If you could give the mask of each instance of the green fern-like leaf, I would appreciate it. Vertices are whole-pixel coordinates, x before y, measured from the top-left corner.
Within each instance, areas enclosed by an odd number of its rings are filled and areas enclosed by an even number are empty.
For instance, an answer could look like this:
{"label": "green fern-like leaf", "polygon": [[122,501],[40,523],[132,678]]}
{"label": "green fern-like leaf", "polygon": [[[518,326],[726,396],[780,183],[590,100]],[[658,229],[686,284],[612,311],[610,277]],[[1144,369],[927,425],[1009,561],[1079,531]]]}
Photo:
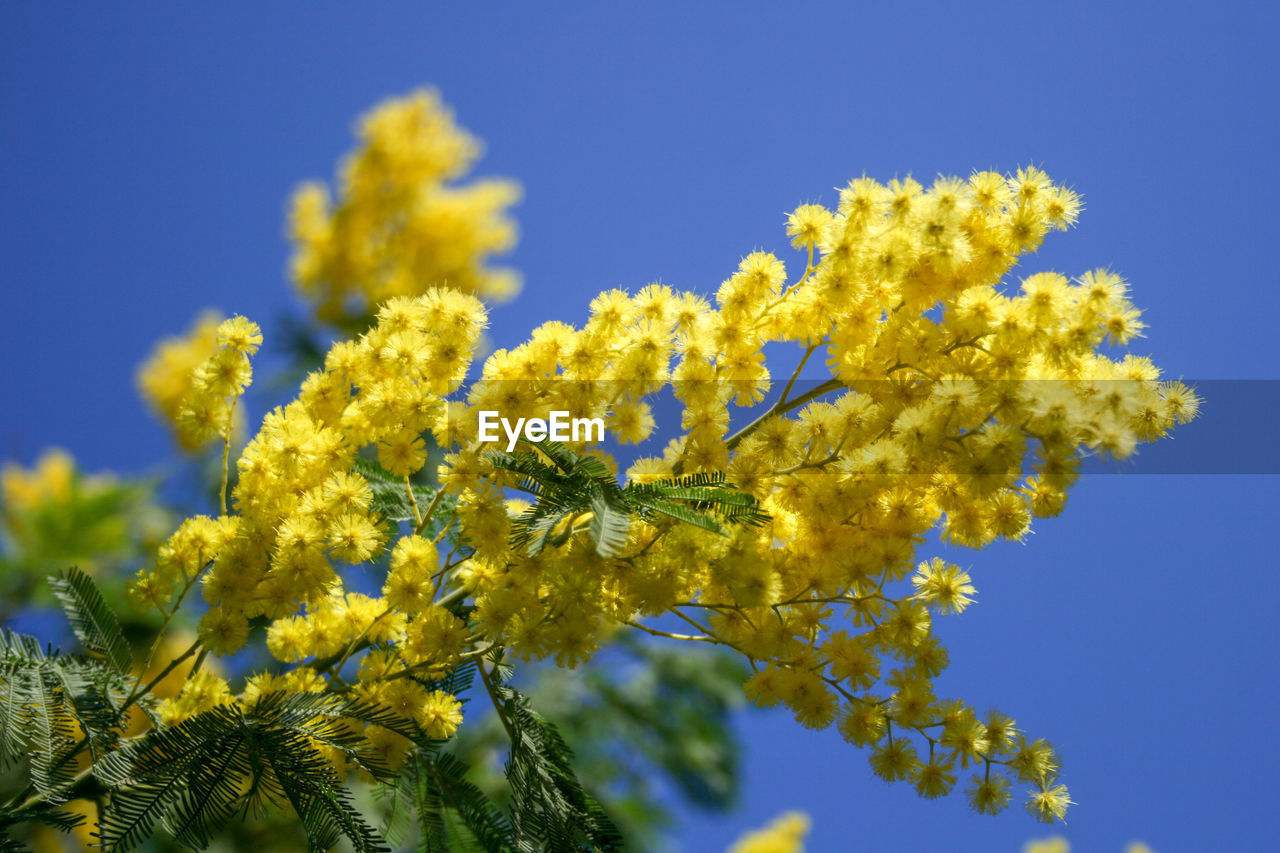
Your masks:
{"label": "green fern-like leaf", "polygon": [[49,578],[54,594],[60,602],[76,635],[90,656],[105,661],[121,673],[128,673],[132,664],[132,653],[116,618],[91,578],[78,568],[72,567],[58,576]]}
{"label": "green fern-like leaf", "polygon": [[573,531],[566,529],[557,534],[564,521],[589,511],[592,515],[588,531],[599,555],[606,558],[618,556],[626,545],[633,516],[650,521],[658,515],[726,536],[725,524],[761,525],[770,519],[753,496],[731,486],[722,472],[703,472],[642,484],[629,484],[622,489],[598,457],[579,455],[557,442],[542,441],[533,445],[538,452],[522,451],[511,453],[492,452],[487,455],[496,468],[518,474],[521,487],[537,498],[536,504],[515,519],[512,543],[534,557],[550,545],[560,545]]}
{"label": "green fern-like leaf", "polygon": [[572,768],[572,752],[554,727],[532,709],[527,698],[500,681],[507,676],[502,670],[494,670],[499,681],[493,687],[496,706],[512,737],[506,772],[511,791],[511,824],[515,832],[518,850],[581,850],[604,851],[621,849],[621,835],[598,802],[585,791]]}
{"label": "green fern-like leaf", "polygon": [[[472,846],[487,853],[504,853],[517,848],[515,830],[509,818],[488,799],[481,790],[466,778],[467,766],[449,753],[427,753],[420,755],[414,768],[420,820],[430,830],[424,834],[424,847],[447,850]],[[460,832],[453,824],[454,816],[466,832]]]}
{"label": "green fern-like leaf", "polygon": [[420,730],[382,707],[336,695],[270,693],[248,708],[228,704],[216,707],[174,726],[158,729],[104,757],[95,767],[95,775],[114,790],[100,827],[102,847],[122,852],[134,848],[161,824],[179,841],[196,848],[206,847],[215,833],[238,814],[289,803],[296,811],[314,850],[326,850],[344,836],[360,853],[387,850],[379,835],[356,810],[337,770],[316,748],[317,743],[336,751],[376,778],[389,779],[394,775],[367,746],[356,722],[387,727],[413,740],[426,741]]}
{"label": "green fern-like leaf", "polygon": [[383,819],[379,829],[383,838],[396,848],[402,848],[407,844],[413,824],[414,810],[414,799],[411,789],[402,778],[396,777],[373,788],[373,796],[383,812]]}
{"label": "green fern-like leaf", "polygon": [[[409,500],[404,479],[395,477],[375,462],[364,458],[356,458],[353,468],[365,478],[369,485],[373,496],[370,509],[385,519],[398,523],[414,519],[413,506]],[[434,490],[416,485],[412,486],[414,497],[420,507],[428,505],[435,494]]]}
{"label": "green fern-like leaf", "polygon": [[25,695],[22,689],[23,682],[19,677],[19,666],[15,663],[0,664],[0,769],[5,769],[21,756],[24,736],[21,720]]}
{"label": "green fern-like leaf", "polygon": [[29,732],[31,783],[47,802],[57,804],[65,801],[74,778],[74,769],[69,762],[63,761],[66,751],[73,746],[74,718],[67,710],[67,701],[71,698],[64,694],[50,663],[46,663],[27,678],[27,697],[25,721]]}
{"label": "green fern-like leaf", "polygon": [[617,494],[612,494],[598,484],[593,484],[590,504],[592,516],[589,526],[589,533],[596,546],[596,551],[601,557],[608,558],[617,556],[626,545],[630,530],[631,520],[628,508],[619,498]]}
{"label": "green fern-like leaf", "polygon": [[633,501],[641,507],[641,513],[648,521],[654,513],[722,535],[727,535],[722,525],[712,516],[678,503],[663,500],[659,498],[639,497],[633,497]]}
{"label": "green fern-like leaf", "polygon": [[84,822],[84,816],[65,811],[47,803],[40,803],[23,810],[0,814],[0,853],[11,851],[26,851],[27,849],[10,836],[10,829],[24,823],[39,823],[65,833],[73,830]]}
{"label": "green fern-like leaf", "polygon": [[42,649],[35,639],[0,629],[0,769],[25,759],[30,773],[30,783],[52,805],[66,800],[75,770],[74,756],[77,727],[83,733],[94,756],[100,755],[116,741],[117,710],[127,689],[127,676],[101,662],[63,655],[55,651]]}
{"label": "green fern-like leaf", "polygon": [[99,838],[101,846],[120,853],[132,849],[150,836],[158,822],[173,812],[179,825],[200,825],[199,813],[202,809],[225,810],[229,804],[209,799],[219,792],[203,782],[200,771],[203,766],[216,762],[227,741],[239,735],[239,714],[230,706],[219,706],[170,728],[155,730],[103,758],[94,768],[95,776],[113,788],[111,800],[100,821]]}

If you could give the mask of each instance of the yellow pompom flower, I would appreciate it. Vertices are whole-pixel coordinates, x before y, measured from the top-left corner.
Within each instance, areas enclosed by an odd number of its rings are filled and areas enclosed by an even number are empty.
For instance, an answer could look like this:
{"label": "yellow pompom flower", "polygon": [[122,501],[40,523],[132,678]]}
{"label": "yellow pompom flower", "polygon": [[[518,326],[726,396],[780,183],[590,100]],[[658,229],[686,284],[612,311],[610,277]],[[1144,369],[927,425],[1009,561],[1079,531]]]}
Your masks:
{"label": "yellow pompom flower", "polygon": [[410,432],[400,431],[378,446],[378,461],[385,469],[396,476],[409,476],[422,468],[426,461],[427,455],[425,443],[421,437]]}
{"label": "yellow pompom flower", "polygon": [[199,635],[204,648],[217,655],[227,655],[238,651],[244,646],[249,634],[249,624],[244,615],[237,611],[215,607],[206,612],[200,621]]}
{"label": "yellow pompom flower", "polygon": [[976,590],[970,582],[970,576],[955,566],[935,557],[928,561],[920,564],[912,581],[917,591],[916,596],[941,613],[960,613],[974,600],[970,596]]}
{"label": "yellow pompom flower", "polygon": [[1033,794],[1027,805],[1028,811],[1041,822],[1051,823],[1064,819],[1066,811],[1073,801],[1069,797],[1066,785],[1055,785],[1039,790]]}
{"label": "yellow pompom flower", "polygon": [[250,356],[256,353],[263,340],[259,325],[242,316],[237,316],[224,321],[217,327],[216,338],[218,346],[246,355]]}
{"label": "yellow pompom flower", "polygon": [[429,738],[444,739],[452,736],[461,723],[463,718],[461,702],[455,697],[445,692],[437,690],[427,694],[412,715]]}
{"label": "yellow pompom flower", "polygon": [[334,558],[354,565],[365,562],[381,552],[383,543],[383,534],[369,516],[361,513],[347,513],[336,518],[329,528],[329,539],[330,553]]}
{"label": "yellow pompom flower", "polygon": [[182,449],[194,452],[217,437],[228,443],[233,429],[236,401],[251,381],[252,373],[249,357],[262,341],[257,325],[240,316],[221,322],[215,313],[205,312],[185,337],[163,340],[138,372],[139,388],[143,396],[173,429]]}

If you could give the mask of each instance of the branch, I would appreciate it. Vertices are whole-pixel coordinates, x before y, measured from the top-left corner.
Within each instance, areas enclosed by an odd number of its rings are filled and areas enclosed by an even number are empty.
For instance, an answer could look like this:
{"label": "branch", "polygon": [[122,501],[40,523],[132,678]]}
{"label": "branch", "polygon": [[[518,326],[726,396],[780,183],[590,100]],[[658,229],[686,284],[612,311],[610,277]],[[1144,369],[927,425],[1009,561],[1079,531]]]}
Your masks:
{"label": "branch", "polygon": [[781,399],[755,420],[738,431],[727,440],[726,445],[729,450],[734,450],[741,441],[754,432],[766,421],[771,417],[789,412],[815,399],[840,388],[845,386],[840,380],[833,377],[791,401],[784,403]]}

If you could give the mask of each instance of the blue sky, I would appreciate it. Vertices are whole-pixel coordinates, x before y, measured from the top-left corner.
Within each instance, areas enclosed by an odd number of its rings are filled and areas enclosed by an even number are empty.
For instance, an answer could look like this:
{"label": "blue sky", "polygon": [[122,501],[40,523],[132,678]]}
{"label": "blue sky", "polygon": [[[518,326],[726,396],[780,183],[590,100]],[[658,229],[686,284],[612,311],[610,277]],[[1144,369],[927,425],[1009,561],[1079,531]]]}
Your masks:
{"label": "blue sky", "polygon": [[[800,202],[835,199],[833,188],[862,173],[883,179],[1037,164],[1084,195],[1087,207],[1076,230],[1053,237],[1026,268],[1075,274],[1104,265],[1126,274],[1150,328],[1134,349],[1187,380],[1276,380],[1277,271],[1273,260],[1280,77],[1268,52],[1280,34],[1280,14],[1258,3],[996,4],[647,4],[627,11],[596,4],[448,4],[221,4],[186,13],[169,4],[7,4],[0,20],[0,342],[5,405],[0,408],[0,456],[30,461],[47,443],[68,447],[91,469],[142,470],[168,457],[168,442],[135,398],[132,373],[158,337],[178,331],[206,304],[272,324],[294,301],[284,276],[283,204],[298,180],[331,176],[356,116],[380,98],[433,83],[488,147],[479,172],[517,177],[527,190],[515,263],[527,277],[525,294],[493,312],[493,338],[510,343],[545,319],[583,320],[588,298],[603,288],[663,282],[708,293],[754,247],[785,251],[782,216]],[[1279,409],[1270,382],[1235,386],[1237,398],[1186,429],[1187,442],[1224,453],[1223,475],[1103,475],[1085,479],[1062,517],[1040,525],[1027,543],[962,555],[979,588],[979,605],[940,628],[954,661],[942,688],[1003,710],[1061,747],[1076,806],[1066,831],[1082,851],[1109,851],[1138,836],[1162,851],[1269,848],[1278,783],[1270,767],[1279,719],[1274,538],[1263,537],[1280,489],[1245,450],[1269,447]],[[930,803],[870,778],[864,754],[829,734],[806,733],[781,715],[755,714],[741,723],[750,743],[743,808],[728,817],[689,818],[681,850],[713,850],[786,807],[811,812],[814,850],[1011,850],[1044,830],[1015,811],[994,819],[967,814],[960,800]]]}

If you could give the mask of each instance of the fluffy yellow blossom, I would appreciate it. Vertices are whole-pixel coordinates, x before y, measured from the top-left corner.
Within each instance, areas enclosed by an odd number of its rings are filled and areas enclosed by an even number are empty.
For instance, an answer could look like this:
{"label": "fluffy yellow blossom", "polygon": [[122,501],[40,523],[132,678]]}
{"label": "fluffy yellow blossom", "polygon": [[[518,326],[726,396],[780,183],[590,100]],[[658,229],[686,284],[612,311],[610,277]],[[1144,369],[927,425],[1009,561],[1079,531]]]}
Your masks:
{"label": "fluffy yellow blossom", "polygon": [[30,471],[25,470],[15,463],[5,463],[0,474],[0,497],[8,509],[31,509],[46,500],[57,502],[66,501],[71,495],[76,473],[74,460],[66,451],[56,448],[45,451]]}
{"label": "fluffy yellow blossom", "polygon": [[912,580],[919,598],[941,613],[960,613],[974,600],[969,595],[974,592],[969,575],[958,568],[935,557],[919,566]]}
{"label": "fluffy yellow blossom", "polygon": [[797,812],[788,812],[777,818],[764,828],[747,833],[730,847],[728,853],[801,853],[804,849],[804,840],[809,833],[810,821],[807,815]]}
{"label": "fluffy yellow blossom", "polygon": [[236,401],[251,381],[252,371],[249,359],[263,340],[258,325],[240,316],[221,321],[213,312],[205,312],[185,337],[163,340],[138,372],[138,382],[142,395],[166,422],[185,451],[196,451],[216,438],[228,442],[236,424]]}
{"label": "fluffy yellow blossom", "polygon": [[139,369],[137,380],[141,395],[175,432],[176,437],[184,450],[197,450],[207,438],[201,439],[196,432],[179,428],[179,420],[194,392],[194,376],[197,369],[218,350],[217,329],[222,319],[216,312],[206,311],[196,321],[184,337],[167,338],[159,343],[151,356]]}
{"label": "fluffy yellow blossom", "polygon": [[462,722],[462,714],[461,703],[453,696],[442,691],[433,691],[426,695],[414,713],[414,717],[427,735],[432,738],[443,739],[450,737]]}
{"label": "fluffy yellow blossom", "polygon": [[[265,618],[270,654],[294,668],[271,687],[299,691],[350,689],[444,739],[462,722],[459,701],[430,682],[498,648],[518,658],[576,666],[620,629],[682,637],[642,622],[663,613],[687,626],[685,637],[737,650],[754,666],[745,691],[759,705],[783,704],[808,728],[835,726],[846,740],[869,751],[873,772],[932,799],[961,787],[975,811],[995,813],[1009,805],[1013,781],[1032,787],[1028,808],[1041,819],[1060,820],[1070,802],[1052,745],[1019,732],[1009,717],[936,695],[934,681],[950,661],[933,615],[963,612],[975,593],[969,571],[919,552],[932,531],[967,548],[1025,539],[1033,519],[1060,513],[1086,452],[1126,457],[1197,414],[1194,391],[1163,379],[1150,360],[1100,350],[1142,329],[1125,281],[1103,269],[1072,280],[1051,271],[1005,280],[1021,256],[1076,219],[1080,200],[1036,169],[933,181],[856,179],[845,187],[835,210],[809,203],[792,212],[787,231],[806,256],[790,279],[783,259],[762,250],[746,255],[709,299],[662,284],[598,294],[584,324],[546,323],[514,347],[494,350],[473,373],[470,362],[486,322],[478,254],[466,255],[469,272],[431,287],[430,234],[371,226],[424,204],[471,161],[469,143],[430,95],[381,107],[367,121],[334,211],[308,189],[295,207],[298,279],[330,319],[344,322],[343,306],[357,304],[362,334],[335,344],[295,400],[268,413],[238,461],[233,514],[185,523],[133,587],[138,599],[162,605],[198,577],[210,609],[201,631],[211,651],[233,651],[249,619]],[[654,486],[686,474],[731,485],[760,502],[762,525],[706,529],[680,514],[620,515],[599,496],[580,506],[549,506],[546,487],[512,471],[478,440],[480,410],[537,418],[558,410],[607,421],[614,438],[642,445],[624,480]],[[193,385],[234,401],[255,335],[238,321],[222,328],[220,354],[205,357]],[[369,564],[384,548],[391,552],[379,599],[344,592],[346,565]],[[602,477],[617,477],[618,463],[596,436],[572,436],[566,446]],[[776,341],[795,343],[820,379],[775,373],[764,347]],[[679,412],[679,432],[660,436],[656,402],[668,389]],[[544,449],[517,440],[523,461],[568,475]],[[398,762],[405,745],[373,726],[369,746]],[[397,501],[407,508],[393,519],[383,515]]]}
{"label": "fluffy yellow blossom", "polygon": [[470,169],[480,152],[479,142],[455,124],[452,113],[434,90],[423,90],[380,104],[361,119],[358,128],[359,148],[345,159],[338,179],[338,198],[332,200],[323,184],[307,183],[294,194],[289,235],[294,245],[293,278],[323,321],[347,327],[362,327],[378,305],[394,297],[417,296],[430,287],[447,287],[496,301],[512,297],[520,286],[514,271],[488,266],[490,257],[509,251],[516,241],[516,227],[506,211],[520,196],[519,186],[510,180],[488,179],[460,185],[453,183]]}
{"label": "fluffy yellow blossom", "polygon": [[241,612],[216,608],[208,610],[201,620],[199,632],[203,647],[218,655],[232,654],[242,648],[247,640],[249,629],[248,621]]}
{"label": "fluffy yellow blossom", "polygon": [[1053,785],[1041,789],[1033,793],[1027,805],[1028,811],[1039,820],[1050,823],[1064,819],[1066,811],[1072,803],[1065,785]]}
{"label": "fluffy yellow blossom", "polygon": [[158,713],[166,725],[175,725],[189,718],[216,706],[234,701],[227,682],[218,676],[208,672],[200,672],[188,678],[177,696],[166,699],[159,704]]}

